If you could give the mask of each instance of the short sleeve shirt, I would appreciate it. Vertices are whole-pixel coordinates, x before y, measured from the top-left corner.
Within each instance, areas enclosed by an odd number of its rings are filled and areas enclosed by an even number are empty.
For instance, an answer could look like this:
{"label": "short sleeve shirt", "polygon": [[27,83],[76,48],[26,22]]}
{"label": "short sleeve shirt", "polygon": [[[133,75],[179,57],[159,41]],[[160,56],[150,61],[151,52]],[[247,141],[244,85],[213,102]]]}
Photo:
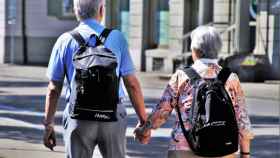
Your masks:
{"label": "short sleeve shirt", "polygon": [[[72,62],[72,58],[75,51],[78,47],[78,43],[77,43],[68,32],[61,35],[56,42],[53,48],[49,62],[47,72],[47,76],[49,80],[63,82],[66,75],[67,82],[72,85],[75,72]],[[126,40],[121,32],[117,30],[113,30],[109,35],[106,40],[104,46],[112,51],[117,57],[118,61],[118,65],[116,70],[117,75],[121,77],[127,75],[134,74],[135,70],[131,57],[129,53],[128,45]],[[81,22],[75,30],[79,32],[85,40],[91,46],[95,46],[95,42],[96,42],[95,38],[90,38],[90,35],[95,34],[99,36],[104,29],[104,27],[94,19],[88,19]],[[124,87],[122,83],[119,90],[119,97],[124,97],[125,96],[123,88]],[[68,86],[68,90],[66,95],[66,99],[69,98],[71,89],[72,86]]]}

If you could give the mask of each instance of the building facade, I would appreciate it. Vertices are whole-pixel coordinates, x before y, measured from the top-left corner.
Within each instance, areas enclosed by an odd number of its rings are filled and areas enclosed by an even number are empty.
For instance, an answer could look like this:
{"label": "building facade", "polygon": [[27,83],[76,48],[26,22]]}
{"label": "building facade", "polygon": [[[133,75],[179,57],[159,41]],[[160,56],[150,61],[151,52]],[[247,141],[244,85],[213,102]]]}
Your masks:
{"label": "building facade", "polygon": [[[131,51],[131,55],[138,70],[147,71],[157,71],[171,73],[176,67],[176,60],[190,56],[190,32],[196,27],[200,25],[210,25],[216,27],[220,32],[222,36],[224,45],[219,55],[222,59],[234,55],[243,54],[247,56],[261,56],[268,59],[269,64],[269,68],[276,78],[280,78],[280,48],[279,38],[280,36],[279,27],[280,23],[279,10],[279,0],[106,0],[106,15],[104,23],[107,27],[119,29],[123,32],[129,43]],[[58,36],[62,33],[70,30],[77,25],[73,12],[72,0],[0,0],[0,48],[0,63],[10,63],[46,64],[49,58],[52,47]]]}
{"label": "building facade", "polygon": [[78,23],[73,20],[65,18],[65,19],[53,16],[49,16],[48,5],[49,1],[45,0],[1,0],[0,11],[0,45],[2,49],[0,51],[0,63],[37,64],[46,64],[49,58],[52,47],[58,36],[64,32],[72,29]]}

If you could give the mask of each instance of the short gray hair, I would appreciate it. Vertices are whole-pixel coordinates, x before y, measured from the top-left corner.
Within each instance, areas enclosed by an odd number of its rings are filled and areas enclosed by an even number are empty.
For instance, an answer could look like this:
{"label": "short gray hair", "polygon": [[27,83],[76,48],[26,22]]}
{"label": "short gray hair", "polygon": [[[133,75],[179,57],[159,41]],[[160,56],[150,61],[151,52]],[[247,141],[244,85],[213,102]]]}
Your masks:
{"label": "short gray hair", "polygon": [[74,9],[76,17],[79,21],[82,20],[90,18],[97,16],[98,12],[98,10],[101,4],[104,0],[75,0],[73,1],[74,5]]}
{"label": "short gray hair", "polygon": [[212,59],[217,58],[218,54],[222,47],[222,41],[220,35],[216,30],[214,27],[208,26],[200,26],[191,32],[191,41],[192,39],[191,45],[191,49],[194,50],[198,50],[202,53],[202,57],[205,58],[210,58]]}

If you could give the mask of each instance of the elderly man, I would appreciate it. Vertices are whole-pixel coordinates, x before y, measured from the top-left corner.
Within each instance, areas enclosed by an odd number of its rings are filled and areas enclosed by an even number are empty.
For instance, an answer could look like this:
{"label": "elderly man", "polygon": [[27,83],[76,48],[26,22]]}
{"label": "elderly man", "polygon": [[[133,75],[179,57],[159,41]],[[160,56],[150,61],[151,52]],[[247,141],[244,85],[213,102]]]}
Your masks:
{"label": "elderly man", "polygon": [[[101,153],[104,158],[125,158],[125,136],[127,124],[126,112],[125,108],[122,104],[122,98],[125,97],[122,84],[119,89],[119,102],[117,106],[117,113],[118,121],[114,122],[102,122],[85,120],[73,119],[70,116],[71,110],[71,106],[69,103],[69,97],[73,91],[73,83],[75,79],[75,69],[72,62],[73,53],[79,48],[78,42],[74,40],[70,33],[63,33],[58,39],[53,48],[48,67],[47,74],[49,81],[45,105],[45,118],[43,122],[45,127],[44,140],[44,145],[52,150],[55,145],[54,122],[54,118],[56,110],[58,98],[59,98],[65,76],[69,83],[66,96],[67,104],[63,116],[64,138],[67,158],[92,158],[94,148],[98,145]],[[140,125],[146,121],[146,115],[143,97],[140,87],[140,85],[135,75],[135,71],[129,52],[127,42],[121,32],[113,30],[108,36],[103,46],[110,50],[116,55],[118,64],[116,71],[116,75],[122,78],[134,108],[139,118]],[[75,14],[80,24],[74,30],[80,33],[83,39],[92,45],[96,44],[96,41],[91,39],[90,37],[93,33],[98,37],[105,28],[100,23],[104,15],[104,0],[74,0],[74,8]]]}
{"label": "elderly man", "polygon": [[[191,78],[184,70],[177,70],[175,74],[173,74],[164,92],[158,105],[154,109],[152,114],[148,118],[144,126],[137,128],[135,131],[136,136],[139,141],[144,144],[148,143],[150,138],[150,130],[159,128],[167,120],[174,108],[178,108],[180,112],[177,116],[173,128],[170,140],[168,154],[168,158],[202,158],[199,156],[195,155],[192,151],[188,141],[186,140],[182,131],[179,116],[180,115],[182,116],[182,123],[188,131],[191,123],[190,118],[190,113],[191,107],[195,105],[193,103],[192,105],[194,94],[192,90],[194,88],[190,82]],[[215,79],[222,69],[218,64],[217,61],[218,52],[222,49],[222,40],[215,28],[206,26],[200,26],[193,31],[191,35],[192,43],[191,42],[192,58],[194,62],[192,68],[202,79]],[[226,89],[231,98],[232,104],[233,105],[238,126],[239,140],[241,158],[250,158],[250,142],[253,137],[250,120],[248,114],[247,107],[245,103],[245,97],[239,81],[238,76],[233,72],[228,78],[225,84]],[[222,157],[225,158],[232,158],[236,157],[234,153]],[[215,141],[219,139],[216,137]]]}

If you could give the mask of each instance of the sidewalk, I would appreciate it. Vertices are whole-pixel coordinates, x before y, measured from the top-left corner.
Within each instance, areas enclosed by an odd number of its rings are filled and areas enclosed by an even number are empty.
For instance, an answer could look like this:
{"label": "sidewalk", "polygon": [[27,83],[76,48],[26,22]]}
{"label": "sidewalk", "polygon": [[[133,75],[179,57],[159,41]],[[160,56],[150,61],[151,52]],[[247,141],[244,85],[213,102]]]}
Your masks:
{"label": "sidewalk", "polygon": [[[46,74],[46,67],[35,66],[31,66],[13,65],[2,64],[0,67],[0,81],[15,81],[21,82],[25,85],[32,81],[39,83],[36,84],[43,84],[47,82]],[[144,92],[143,92],[145,96],[150,97],[159,97],[168,82],[168,77],[166,77],[171,75],[156,73],[142,72],[138,72],[137,75],[138,79],[139,79]],[[258,98],[274,100],[280,100],[280,86],[279,82],[272,82],[270,83],[241,83],[244,90],[245,96],[251,98]],[[23,87],[23,89],[12,89],[14,88],[4,90],[0,88],[0,92],[5,93],[5,92],[22,94],[29,93],[23,91],[29,86],[34,87],[34,85],[28,85]]]}

